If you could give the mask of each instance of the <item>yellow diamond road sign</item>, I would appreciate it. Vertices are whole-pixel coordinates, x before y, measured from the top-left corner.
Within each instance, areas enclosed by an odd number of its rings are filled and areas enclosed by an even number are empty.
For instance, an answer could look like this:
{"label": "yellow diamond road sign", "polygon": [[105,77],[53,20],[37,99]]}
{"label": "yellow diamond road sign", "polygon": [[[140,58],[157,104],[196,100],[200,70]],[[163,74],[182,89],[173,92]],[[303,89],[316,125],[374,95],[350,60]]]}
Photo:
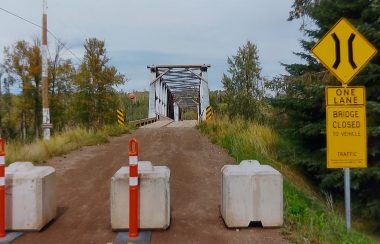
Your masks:
{"label": "yellow diamond road sign", "polygon": [[364,36],[360,34],[356,28],[352,26],[348,20],[342,17],[325,35],[313,48],[311,51],[323,64],[327,68],[344,84],[348,84],[370,60],[377,52],[376,48],[370,43],[367,40]]}

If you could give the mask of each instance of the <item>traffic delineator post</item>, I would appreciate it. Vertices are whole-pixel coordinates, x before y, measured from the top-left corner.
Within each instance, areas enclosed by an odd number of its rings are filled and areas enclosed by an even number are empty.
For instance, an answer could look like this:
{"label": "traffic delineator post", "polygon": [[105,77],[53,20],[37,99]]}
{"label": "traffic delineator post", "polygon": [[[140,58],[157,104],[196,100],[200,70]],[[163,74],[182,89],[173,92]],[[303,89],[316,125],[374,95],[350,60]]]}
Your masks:
{"label": "traffic delineator post", "polygon": [[116,237],[113,243],[145,244],[149,244],[151,239],[151,231],[140,231],[140,233],[138,229],[139,217],[139,208],[138,210],[139,202],[139,191],[138,168],[138,141],[134,138],[129,141],[129,232],[119,232]]}
{"label": "traffic delineator post", "polygon": [[139,193],[138,176],[138,145],[137,140],[134,138],[129,141],[129,233],[129,237],[138,237],[139,233],[138,232],[138,197]]}
{"label": "traffic delineator post", "polygon": [[5,179],[5,140],[1,138],[0,139],[0,237],[4,237],[6,236],[5,227]]}

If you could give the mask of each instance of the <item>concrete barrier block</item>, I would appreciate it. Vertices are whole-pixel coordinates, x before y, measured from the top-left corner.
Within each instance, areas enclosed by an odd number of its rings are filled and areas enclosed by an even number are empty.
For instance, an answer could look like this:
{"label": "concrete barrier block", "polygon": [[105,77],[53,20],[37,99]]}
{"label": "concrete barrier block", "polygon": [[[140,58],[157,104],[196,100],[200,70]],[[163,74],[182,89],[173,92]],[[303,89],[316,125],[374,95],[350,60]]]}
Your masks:
{"label": "concrete barrier block", "polygon": [[248,227],[251,221],[260,221],[264,227],[271,227],[282,226],[283,222],[283,179],[281,173],[270,166],[266,165],[261,165],[257,160],[246,160],[237,165],[226,165],[222,168],[221,203],[221,213],[227,227]]}
{"label": "concrete barrier block", "polygon": [[[138,161],[139,169],[139,228],[144,229],[167,229],[170,224],[170,171],[168,167],[164,166],[152,166],[151,162],[147,161]],[[129,229],[129,167],[127,166],[119,169],[111,179],[110,205],[111,209],[111,223],[112,229]]]}
{"label": "concrete barrier block", "polygon": [[49,222],[56,217],[57,210],[56,193],[55,170],[53,167],[47,166],[35,166],[29,162],[16,162],[5,168],[6,184],[6,230],[40,230]]}

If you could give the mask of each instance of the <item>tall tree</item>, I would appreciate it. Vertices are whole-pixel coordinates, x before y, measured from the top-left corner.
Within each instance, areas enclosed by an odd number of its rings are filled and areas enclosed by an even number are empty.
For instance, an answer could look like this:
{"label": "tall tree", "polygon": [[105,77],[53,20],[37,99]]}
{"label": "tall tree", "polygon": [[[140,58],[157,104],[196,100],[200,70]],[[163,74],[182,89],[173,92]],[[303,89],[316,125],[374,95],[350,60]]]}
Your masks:
{"label": "tall tree", "polygon": [[33,111],[33,107],[34,101],[32,98],[33,91],[33,87],[31,78],[30,74],[29,57],[30,45],[25,41],[18,41],[11,47],[5,47],[4,52],[5,60],[4,65],[9,77],[13,80],[19,82],[21,89],[21,98],[18,104],[21,112],[20,115],[21,127],[21,137],[24,142],[26,141],[29,124],[32,124],[32,118],[31,111]]}
{"label": "tall tree", "polygon": [[225,101],[226,101],[230,117],[239,116],[249,119],[260,119],[261,117],[260,104],[263,94],[260,75],[261,70],[257,47],[254,43],[247,41],[247,43],[241,47],[239,47],[236,55],[231,58],[229,56],[227,61],[229,66],[228,69],[229,76],[224,73],[222,81],[225,91]]}
{"label": "tall tree", "polygon": [[118,100],[116,95],[115,86],[122,84],[124,80],[124,76],[117,72],[116,68],[108,64],[110,59],[108,58],[105,46],[105,42],[95,38],[91,38],[86,40],[84,45],[85,49],[85,53],[83,61],[79,68],[78,73],[75,80],[76,90],[77,93],[75,98],[76,118],[82,123],[87,126],[93,125],[97,126],[106,124],[114,120],[114,115],[115,111],[118,106]]}
{"label": "tall tree", "polygon": [[39,129],[41,125],[42,110],[40,94],[40,86],[42,78],[41,75],[42,67],[41,58],[42,60],[41,51],[41,43],[39,39],[35,38],[32,46],[29,46],[27,53],[27,58],[29,66],[28,68],[28,72],[31,79],[34,83],[34,86],[32,86],[32,94],[31,94],[34,99],[34,128],[35,138],[38,139],[40,130]]}
{"label": "tall tree", "polygon": [[[3,98],[7,100],[4,107],[7,106],[8,115],[6,121],[10,121],[11,117],[10,108],[13,100],[17,101],[16,106],[12,109],[20,111],[21,135],[22,140],[26,141],[27,137],[34,135],[35,139],[39,137],[42,117],[41,86],[41,72],[42,68],[41,63],[41,43],[38,38],[35,38],[32,44],[25,41],[18,41],[13,45],[4,49],[4,62],[3,69],[7,76],[3,81],[6,94]],[[66,119],[66,109],[62,109],[62,106],[68,106],[68,98],[72,92],[72,82],[75,70],[73,68],[70,60],[64,60],[60,58],[60,51],[63,46],[58,46],[56,55],[54,60],[49,60],[49,72],[51,83],[51,96],[53,103],[52,115],[58,117],[56,121],[53,116],[53,122],[57,122]],[[21,89],[21,94],[10,94],[10,87],[14,85],[18,85]],[[60,106],[58,114],[54,106],[57,102]],[[59,123],[58,129],[62,128],[62,123]],[[54,97],[58,91],[59,97]],[[12,128],[8,122],[8,129]]]}
{"label": "tall tree", "polygon": [[75,76],[75,69],[70,59],[62,59],[61,54],[64,44],[60,41],[56,46],[55,54],[53,59],[49,61],[48,71],[49,77],[49,92],[50,96],[49,99],[51,115],[51,121],[54,127],[54,131],[60,131],[69,125],[73,123],[72,118],[72,114],[69,108],[70,108],[71,103],[74,92],[73,84]]}
{"label": "tall tree", "polygon": [[[6,138],[15,138],[17,134],[18,129],[16,125],[17,123],[14,117],[14,106],[13,96],[11,93],[11,87],[15,82],[12,76],[7,75],[10,73],[7,66],[3,65],[1,67],[1,72],[2,74],[0,82],[0,118],[1,116],[0,123],[0,129],[1,137]],[[5,57],[5,63],[9,63],[9,58]]]}

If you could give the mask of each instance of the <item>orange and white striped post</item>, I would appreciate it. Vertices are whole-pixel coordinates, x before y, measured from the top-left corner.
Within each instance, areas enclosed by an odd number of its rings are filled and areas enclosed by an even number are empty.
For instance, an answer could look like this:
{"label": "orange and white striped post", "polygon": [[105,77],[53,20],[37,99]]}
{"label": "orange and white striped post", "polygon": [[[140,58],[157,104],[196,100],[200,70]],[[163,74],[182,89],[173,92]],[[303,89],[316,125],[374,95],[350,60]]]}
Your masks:
{"label": "orange and white striped post", "polygon": [[5,140],[1,138],[0,139],[0,237],[4,237],[6,236],[5,229]]}
{"label": "orange and white striped post", "polygon": [[134,138],[129,141],[129,237],[138,237],[139,233],[138,232],[138,197],[139,193],[138,178],[138,145],[137,140]]}

